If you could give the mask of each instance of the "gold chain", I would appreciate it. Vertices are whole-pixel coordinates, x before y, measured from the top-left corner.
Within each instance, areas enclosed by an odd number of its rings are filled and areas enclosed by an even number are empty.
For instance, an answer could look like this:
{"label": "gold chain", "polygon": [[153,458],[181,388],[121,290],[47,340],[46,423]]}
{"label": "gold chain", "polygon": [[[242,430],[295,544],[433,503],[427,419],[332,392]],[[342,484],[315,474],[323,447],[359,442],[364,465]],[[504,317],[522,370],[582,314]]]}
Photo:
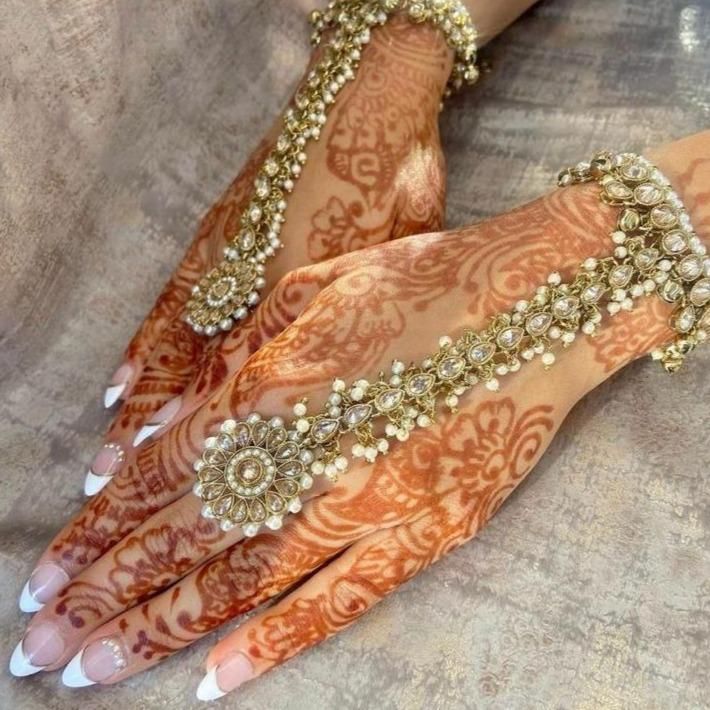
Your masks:
{"label": "gold chain", "polygon": [[306,148],[308,142],[319,138],[331,107],[341,89],[355,77],[364,46],[369,44],[371,29],[384,24],[395,11],[404,11],[413,22],[427,22],[442,30],[455,55],[455,62],[445,94],[465,83],[473,83],[477,80],[475,30],[467,12],[459,0],[334,0],[323,13],[316,12],[312,14],[314,44],[319,44],[325,30],[334,30],[325,46],[322,58],[308,75],[304,84],[285,113],[283,129],[271,151],[260,169],[254,185],[254,192],[240,219],[240,230],[224,250],[224,259],[195,285],[186,307],[185,319],[196,332],[210,336],[229,330],[259,302],[261,291],[265,285],[265,265],[283,245],[280,238],[288,199],[307,161]]}

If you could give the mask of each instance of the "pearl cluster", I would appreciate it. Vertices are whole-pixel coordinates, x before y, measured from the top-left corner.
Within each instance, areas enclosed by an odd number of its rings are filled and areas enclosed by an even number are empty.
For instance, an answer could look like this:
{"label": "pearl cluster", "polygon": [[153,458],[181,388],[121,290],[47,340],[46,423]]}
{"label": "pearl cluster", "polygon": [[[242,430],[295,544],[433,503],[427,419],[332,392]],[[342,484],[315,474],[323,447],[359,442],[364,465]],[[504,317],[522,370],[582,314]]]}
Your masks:
{"label": "pearl cluster", "polygon": [[[649,163],[635,154],[603,154],[560,174],[561,186],[597,179],[602,188],[601,200],[620,208],[617,226],[611,236],[612,256],[584,259],[572,281],[565,283],[560,273],[552,272],[528,299],[520,299],[510,311],[496,314],[483,331],[465,330],[456,341],[446,334],[439,339],[437,352],[417,364],[394,360],[388,372],[381,372],[373,383],[362,378],[349,385],[342,379],[334,379],[327,401],[318,413],[309,416],[305,398],[293,405],[294,418],[287,430],[281,418],[271,419],[272,434],[256,412],[242,424],[224,423],[221,430],[239,439],[241,446],[265,446],[274,460],[287,462],[276,469],[288,482],[287,491],[276,490],[284,504],[265,523],[275,528],[293,500],[300,510],[299,493],[312,485],[314,476],[324,475],[333,481],[350,466],[342,450],[349,438],[352,458],[372,462],[390,450],[390,440],[405,442],[415,428],[432,425],[440,401],[455,413],[461,396],[478,383],[494,393],[500,389],[500,378],[518,371],[524,363],[539,357],[544,370],[555,364],[557,347],[568,348],[580,333],[593,337],[605,317],[633,309],[635,299],[656,293],[677,307],[672,321],[680,337],[653,356],[674,372],[687,352],[707,337],[710,318],[710,260],[691,226],[688,215],[666,179]],[[220,447],[232,450],[232,440],[223,445],[212,437],[196,467],[202,482],[196,492],[205,498],[205,470],[219,468],[223,456]],[[270,502],[265,497],[250,514],[245,534],[256,534]],[[245,519],[243,501],[235,504],[241,520]],[[252,427],[247,434],[238,435],[238,427]],[[261,496],[272,496],[271,485]],[[215,518],[214,504],[206,502]]]}
{"label": "pearl cluster", "polygon": [[385,23],[390,15],[402,9],[413,22],[427,22],[442,30],[448,43],[455,51],[456,60],[446,92],[477,80],[475,30],[462,3],[454,0],[334,0],[323,13],[313,12],[314,44],[320,43],[325,30],[333,30],[320,60],[309,73],[284,116],[282,131],[255,178],[253,195],[241,216],[239,232],[225,248],[223,261],[202,277],[194,287],[186,308],[185,319],[196,332],[211,336],[221,331],[228,331],[257,305],[266,282],[265,275],[266,264],[282,246],[281,234],[289,197],[307,161],[306,148],[310,140],[319,140],[329,109],[344,86],[354,79],[364,47],[370,42],[372,29]]}

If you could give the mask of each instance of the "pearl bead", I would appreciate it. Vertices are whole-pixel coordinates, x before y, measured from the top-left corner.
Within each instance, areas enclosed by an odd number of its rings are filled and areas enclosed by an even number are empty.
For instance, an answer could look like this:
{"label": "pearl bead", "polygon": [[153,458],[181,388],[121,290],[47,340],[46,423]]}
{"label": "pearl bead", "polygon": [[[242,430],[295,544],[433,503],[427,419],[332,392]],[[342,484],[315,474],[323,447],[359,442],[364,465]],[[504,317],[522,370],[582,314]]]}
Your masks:
{"label": "pearl bead", "polygon": [[543,354],[541,359],[544,366],[549,367],[553,365],[556,359],[554,353],[548,351]]}
{"label": "pearl bead", "polygon": [[307,412],[307,408],[305,404],[301,402],[298,403],[293,406],[293,412],[295,416],[299,417],[303,417]]}

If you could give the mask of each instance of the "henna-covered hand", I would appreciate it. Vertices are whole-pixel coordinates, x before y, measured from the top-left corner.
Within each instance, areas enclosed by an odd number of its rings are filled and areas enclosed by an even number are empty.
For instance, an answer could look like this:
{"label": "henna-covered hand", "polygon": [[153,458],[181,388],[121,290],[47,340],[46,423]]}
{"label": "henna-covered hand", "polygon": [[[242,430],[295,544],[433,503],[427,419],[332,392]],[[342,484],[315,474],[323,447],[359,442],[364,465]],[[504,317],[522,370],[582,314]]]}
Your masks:
{"label": "henna-covered hand", "polygon": [[[86,477],[85,493],[96,494],[124,464],[127,452],[148,438],[156,438],[203,403],[250,353],[282,330],[299,310],[302,288],[273,292],[285,272],[401,236],[440,229],[443,215],[444,173],[437,121],[441,94],[453,60],[441,34],[427,25],[412,25],[400,16],[374,31],[355,78],[339,95],[319,142],[307,148],[308,162],[290,200],[282,235],[285,246],[269,264],[264,295],[271,294],[267,304],[260,304],[251,318],[230,332],[208,339],[195,334],[182,320],[182,310],[197,279],[221,259],[223,247],[236,234],[240,215],[251,195],[254,177],[280,129],[280,120],[254,153],[246,167],[207,214],[192,245],[129,346],[105,396],[107,406],[120,400],[120,408]],[[482,1],[471,7],[474,22],[482,28],[482,41],[488,41],[532,4],[535,0]],[[23,598],[23,609],[34,610],[64,581],[58,576],[29,586]]]}
{"label": "henna-covered hand", "polygon": [[[354,80],[340,93],[319,141],[307,147],[309,159],[290,199],[286,222],[282,231],[283,247],[267,266],[265,296],[287,271],[404,235],[442,228],[444,189],[443,157],[438,134],[439,102],[453,61],[442,35],[429,25],[414,25],[399,16],[374,31]],[[270,309],[258,308],[259,318],[211,339],[195,334],[181,316],[193,285],[222,258],[223,248],[238,231],[240,215],[251,196],[255,176],[281,127],[280,119],[239,175],[204,218],[194,242],[126,351],[125,358],[105,396],[107,406],[120,399],[120,407],[87,477],[86,492],[94,495],[122,465],[126,452],[149,436],[157,436],[169,421],[177,421],[193,408],[192,397],[214,392],[228,374],[227,363],[236,364],[235,350],[246,353],[279,331],[292,318],[293,304],[282,290],[269,301]]]}
{"label": "henna-covered hand", "polygon": [[[200,517],[200,500],[189,492],[194,481],[191,463],[199,456],[204,438],[225,418],[246,416],[252,410],[283,417],[303,395],[324,402],[334,377],[371,377],[397,357],[417,361],[436,348],[437,336],[483,325],[487,317],[532,292],[554,267],[567,279],[585,257],[607,255],[616,211],[600,204],[595,185],[565,189],[482,225],[453,232],[412,237],[292,272],[277,288],[302,294],[291,324],[262,347],[205,404],[153,444],[129,457],[126,465],[53,541],[37,567],[59,566],[70,581],[34,618],[14,654],[14,671],[21,673],[57,669],[74,657],[64,674],[66,684],[114,683],[147,668],[229,620],[284,592],[279,603],[246,621],[211,651],[200,697],[214,697],[271,668],[350,624],[389,592],[474,535],[537,462],[572,404],[616,370],[668,338],[667,309],[650,297],[606,326],[598,339],[578,339],[560,356],[552,374],[544,374],[537,360],[508,378],[500,395],[476,388],[461,401],[458,415],[442,414],[430,428],[416,431],[373,465],[355,464],[336,486],[320,483],[310,491],[301,514],[288,518],[282,530],[244,540],[237,529],[223,533],[215,522]],[[710,239],[710,132],[675,144],[655,156],[686,202],[701,238]],[[627,337],[643,327],[643,338]]]}

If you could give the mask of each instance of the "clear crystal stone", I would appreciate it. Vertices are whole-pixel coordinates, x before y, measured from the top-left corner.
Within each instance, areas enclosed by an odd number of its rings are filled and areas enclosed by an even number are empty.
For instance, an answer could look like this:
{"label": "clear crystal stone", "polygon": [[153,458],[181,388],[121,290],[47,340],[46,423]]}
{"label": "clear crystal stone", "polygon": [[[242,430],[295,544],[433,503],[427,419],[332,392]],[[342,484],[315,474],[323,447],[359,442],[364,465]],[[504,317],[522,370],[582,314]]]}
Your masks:
{"label": "clear crystal stone", "polygon": [[579,306],[579,299],[573,296],[564,296],[555,301],[552,306],[552,310],[555,316],[562,319],[571,317],[576,313]]}
{"label": "clear crystal stone", "polygon": [[246,517],[247,513],[247,506],[244,500],[240,500],[232,512],[231,516],[233,520],[237,523],[241,523]]}
{"label": "clear crystal stone", "polygon": [[524,334],[523,330],[518,327],[509,327],[500,332],[497,337],[497,342],[499,346],[505,349],[511,349],[518,345]]}
{"label": "clear crystal stone", "polygon": [[251,229],[247,230],[243,230],[240,235],[239,240],[239,245],[241,249],[245,250],[249,250],[253,248],[255,244],[255,236],[252,230]]}
{"label": "clear crystal stone", "polygon": [[252,441],[257,445],[261,444],[266,438],[270,430],[268,424],[263,421],[259,421],[252,424]]}
{"label": "clear crystal stone", "polygon": [[260,500],[256,500],[251,503],[249,511],[251,519],[256,522],[262,522],[266,517],[266,510],[264,506]]}
{"label": "clear crystal stone", "polygon": [[638,228],[640,221],[640,217],[637,211],[629,208],[626,208],[620,215],[618,223],[620,229],[625,232],[633,232]]}
{"label": "clear crystal stone", "polygon": [[609,281],[612,286],[617,287],[623,287],[627,285],[633,276],[633,267],[629,264],[625,264],[614,267],[609,276]]}
{"label": "clear crystal stone", "polygon": [[635,161],[632,161],[622,166],[621,172],[625,178],[632,180],[643,180],[647,178],[649,174],[648,168],[645,166]]}
{"label": "clear crystal stone", "polygon": [[445,358],[439,365],[437,372],[442,379],[452,379],[462,372],[465,365],[464,358],[453,356]]}
{"label": "clear crystal stone", "polygon": [[222,449],[227,451],[231,450],[235,447],[235,443],[233,438],[229,435],[223,433],[218,436],[217,441],[217,446]]}
{"label": "clear crystal stone", "polygon": [[681,230],[674,230],[663,236],[662,245],[665,251],[670,254],[677,254],[681,253],[687,249],[688,245],[687,237],[686,233]]}
{"label": "clear crystal stone", "polygon": [[702,261],[700,258],[694,255],[689,255],[681,260],[677,267],[677,271],[681,278],[688,281],[691,281],[699,277],[702,273],[703,266]]}
{"label": "clear crystal stone", "polygon": [[398,406],[403,398],[404,394],[401,390],[393,389],[389,389],[379,394],[375,400],[375,405],[379,411],[388,411]]}
{"label": "clear crystal stone", "polygon": [[696,319],[696,315],[693,306],[686,306],[679,312],[674,321],[676,329],[681,332],[688,332],[693,326]]}
{"label": "clear crystal stone", "polygon": [[278,448],[273,456],[278,460],[284,460],[298,457],[299,451],[299,447],[295,443],[291,442],[287,442]]}
{"label": "clear crystal stone", "polygon": [[656,248],[650,247],[639,250],[635,257],[635,262],[638,267],[643,270],[647,270],[653,267],[660,255],[659,251]]}
{"label": "clear crystal stone", "polygon": [[410,394],[417,397],[426,394],[432,386],[434,382],[434,378],[432,375],[425,373],[421,373],[412,376],[406,383],[406,391]]}
{"label": "clear crystal stone", "polygon": [[664,229],[669,228],[675,225],[677,221],[677,216],[674,210],[669,205],[661,205],[654,208],[651,212],[651,220],[656,227]]}
{"label": "clear crystal stone", "polygon": [[526,329],[528,333],[534,336],[539,336],[546,332],[552,321],[552,316],[548,313],[542,312],[530,316],[526,321]]}
{"label": "clear crystal stone", "polygon": [[593,283],[588,286],[582,291],[581,298],[583,302],[590,304],[598,302],[604,293],[606,291],[602,283]]}
{"label": "clear crystal stone", "polygon": [[690,293],[690,299],[693,304],[697,306],[704,306],[710,299],[710,278],[703,278],[695,283]]}
{"label": "clear crystal stone", "polygon": [[633,193],[631,189],[622,182],[614,180],[605,184],[604,188],[606,192],[612,199],[619,200],[626,200],[632,197]]}
{"label": "clear crystal stone", "polygon": [[292,480],[286,479],[276,481],[275,486],[278,492],[282,495],[286,497],[291,497],[298,494],[299,490],[298,483]]}
{"label": "clear crystal stone", "polygon": [[266,493],[265,499],[266,505],[270,511],[275,512],[279,512],[283,510],[285,506],[284,500],[278,495],[274,491],[270,491]]}
{"label": "clear crystal stone", "polygon": [[347,409],[343,417],[346,424],[350,429],[358,425],[370,417],[372,413],[372,406],[368,404],[358,404],[352,406]]}
{"label": "clear crystal stone", "polygon": [[338,426],[338,421],[334,419],[325,418],[316,422],[311,431],[312,436],[317,442],[322,443],[331,438],[337,430]]}
{"label": "clear crystal stone", "polygon": [[634,193],[634,197],[637,202],[645,206],[650,206],[658,204],[665,197],[665,191],[654,183],[644,183],[635,188]]}
{"label": "clear crystal stone", "polygon": [[469,359],[473,364],[480,365],[488,361],[494,354],[496,349],[494,344],[489,342],[482,342],[474,345],[469,349],[468,354]]}
{"label": "clear crystal stone", "polygon": [[672,303],[678,300],[682,296],[684,291],[682,285],[676,281],[671,279],[664,282],[659,291],[661,297],[667,302]]}
{"label": "clear crystal stone", "polygon": [[304,470],[304,466],[302,462],[297,460],[291,460],[284,464],[279,467],[279,473],[286,476],[290,477],[294,477],[298,476],[302,474]]}
{"label": "clear crystal stone", "polygon": [[288,436],[286,430],[282,427],[277,427],[270,432],[267,438],[267,445],[270,449],[274,449],[286,441]]}
{"label": "clear crystal stone", "polygon": [[215,515],[220,516],[224,515],[229,512],[236,499],[232,496],[225,496],[216,502],[212,505],[212,509]]}

